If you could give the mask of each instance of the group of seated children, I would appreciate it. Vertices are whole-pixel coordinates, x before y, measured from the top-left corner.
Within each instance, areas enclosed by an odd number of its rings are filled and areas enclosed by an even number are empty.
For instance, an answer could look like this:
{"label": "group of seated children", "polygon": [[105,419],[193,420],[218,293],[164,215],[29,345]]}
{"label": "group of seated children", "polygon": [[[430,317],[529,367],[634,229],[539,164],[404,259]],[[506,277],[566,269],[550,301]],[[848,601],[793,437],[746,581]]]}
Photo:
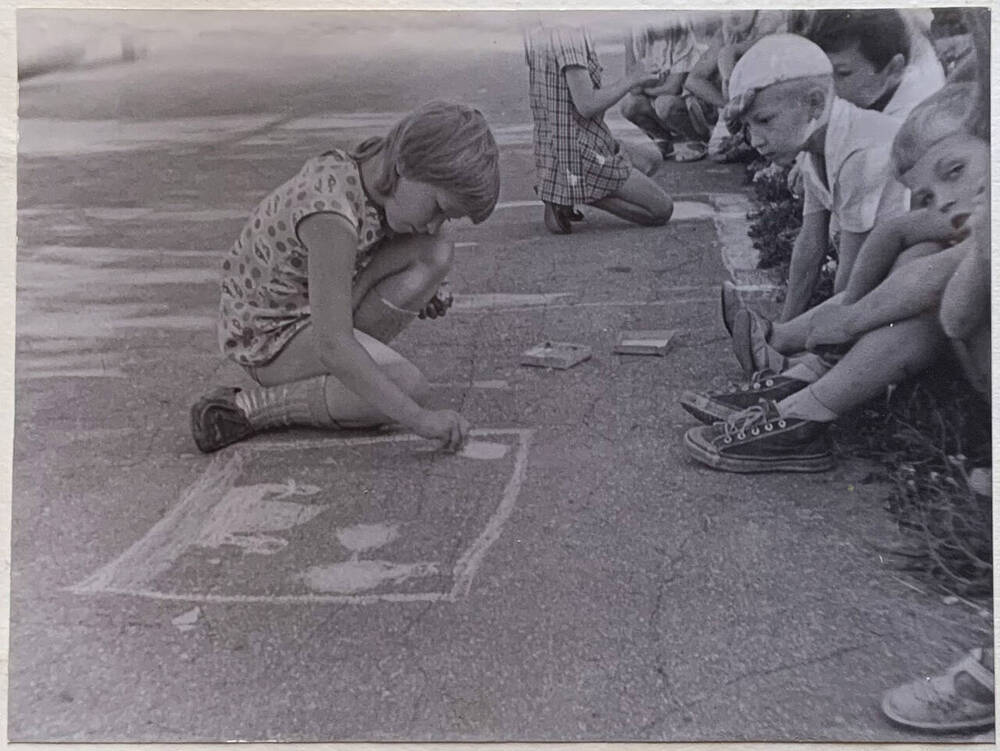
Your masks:
{"label": "group of seated children", "polygon": [[[741,473],[776,471],[809,472],[827,470],[835,464],[827,428],[833,421],[952,353],[963,367],[973,388],[990,401],[990,152],[988,140],[988,91],[985,55],[978,62],[979,84],[954,79],[924,100],[919,88],[906,89],[906,65],[883,56],[882,65],[895,68],[895,87],[873,97],[859,82],[842,83],[841,66],[855,75],[864,66],[861,50],[825,33],[822,12],[809,31],[819,44],[800,36],[778,34],[761,39],[736,63],[729,81],[729,100],[722,115],[733,131],[744,129],[754,148],[775,163],[795,166],[804,192],[803,224],[793,250],[786,301],[779,320],[770,320],[723,293],[723,318],[747,381],[724,390],[685,392],[680,404],[703,424],[686,431],[684,445],[691,457],[715,469]],[[938,675],[919,678],[886,691],[881,705],[885,715],[901,725],[928,730],[966,731],[994,724],[993,649],[975,648]],[[832,298],[809,307],[831,228],[836,227],[838,262]]]}

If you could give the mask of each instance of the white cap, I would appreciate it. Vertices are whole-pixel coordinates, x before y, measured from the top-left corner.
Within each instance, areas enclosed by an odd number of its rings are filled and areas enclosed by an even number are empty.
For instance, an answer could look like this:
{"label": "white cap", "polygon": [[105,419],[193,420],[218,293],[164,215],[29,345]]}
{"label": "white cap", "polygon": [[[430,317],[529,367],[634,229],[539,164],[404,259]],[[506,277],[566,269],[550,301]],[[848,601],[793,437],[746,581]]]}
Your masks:
{"label": "white cap", "polygon": [[743,55],[734,67],[729,80],[729,95],[732,102],[748,92],[756,91],[777,83],[811,76],[832,75],[833,69],[828,57],[819,46],[804,37],[792,34],[773,34],[762,38]]}

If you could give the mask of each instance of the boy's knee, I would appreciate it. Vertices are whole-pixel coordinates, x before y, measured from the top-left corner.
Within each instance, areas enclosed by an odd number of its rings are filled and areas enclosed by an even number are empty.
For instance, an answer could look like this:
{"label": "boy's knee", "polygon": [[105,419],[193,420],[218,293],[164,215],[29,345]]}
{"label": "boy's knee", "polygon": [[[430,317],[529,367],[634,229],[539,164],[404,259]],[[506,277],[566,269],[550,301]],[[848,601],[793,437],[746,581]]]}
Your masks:
{"label": "boy's knee", "polygon": [[653,102],[653,109],[659,119],[664,121],[672,119],[682,108],[686,113],[686,107],[681,96],[676,95],[660,95]]}

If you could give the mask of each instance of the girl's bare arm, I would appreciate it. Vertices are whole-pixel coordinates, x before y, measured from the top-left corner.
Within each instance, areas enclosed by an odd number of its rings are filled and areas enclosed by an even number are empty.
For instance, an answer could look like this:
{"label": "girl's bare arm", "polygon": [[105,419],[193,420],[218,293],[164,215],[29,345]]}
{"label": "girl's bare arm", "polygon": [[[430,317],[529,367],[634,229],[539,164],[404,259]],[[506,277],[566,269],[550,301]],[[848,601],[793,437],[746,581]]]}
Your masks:
{"label": "girl's bare arm", "polygon": [[564,68],[564,73],[574,106],[583,118],[590,118],[599,116],[623,98],[632,88],[650,86],[659,82],[659,76],[648,72],[641,63],[636,63],[633,72],[622,79],[599,89],[594,88],[589,72],[583,67],[575,65]]}
{"label": "girl's bare arm", "polygon": [[334,214],[314,214],[304,219],[298,226],[299,237],[309,250],[309,297],[319,356],[329,372],[349,389],[390,418],[421,434],[425,410],[399,388],[376,363],[354,336],[351,281],[355,260],[357,237],[347,220]]}

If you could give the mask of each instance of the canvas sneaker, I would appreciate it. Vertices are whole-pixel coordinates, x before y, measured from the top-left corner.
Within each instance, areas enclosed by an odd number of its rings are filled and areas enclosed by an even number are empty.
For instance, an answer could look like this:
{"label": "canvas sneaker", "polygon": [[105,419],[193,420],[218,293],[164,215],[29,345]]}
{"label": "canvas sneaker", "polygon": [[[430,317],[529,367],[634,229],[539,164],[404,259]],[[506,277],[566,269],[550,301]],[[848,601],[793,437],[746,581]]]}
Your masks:
{"label": "canvas sneaker", "polygon": [[724,280],[721,286],[720,293],[720,302],[722,321],[729,335],[732,336],[733,330],[734,319],[737,312],[742,306],[737,289],[734,283],[728,280]]}
{"label": "canvas sneaker", "polygon": [[[886,692],[882,702],[882,710],[888,718],[901,725],[911,728],[939,731],[966,731],[994,724],[994,675],[992,670],[982,664],[982,649],[974,649],[965,655],[961,660],[938,675],[920,678]],[[963,678],[978,690],[961,689],[958,681]]]}
{"label": "canvas sneaker", "polygon": [[749,382],[739,384],[731,383],[727,388],[715,391],[705,392],[685,391],[680,398],[680,404],[687,412],[703,423],[708,424],[725,420],[744,409],[754,406],[762,399],[778,402],[807,386],[807,382],[768,371],[759,371],[753,374]]}
{"label": "canvas sneaker", "polygon": [[236,395],[241,390],[234,387],[219,387],[201,398],[191,408],[191,427],[195,443],[199,450],[205,453],[210,453],[254,435],[256,431],[236,403]]}
{"label": "canvas sneaker", "polygon": [[732,343],[735,356],[748,377],[758,370],[770,370],[774,372],[783,372],[788,366],[787,358],[766,342],[771,326],[770,321],[758,313],[747,308],[740,308],[733,317],[732,326]]}
{"label": "canvas sneaker", "polygon": [[835,463],[826,423],[780,417],[775,401],[761,400],[758,404],[735,414],[724,421],[692,428],[684,435],[684,445],[693,458],[715,469],[740,473],[753,473],[777,471],[790,472],[817,472],[832,469]]}

